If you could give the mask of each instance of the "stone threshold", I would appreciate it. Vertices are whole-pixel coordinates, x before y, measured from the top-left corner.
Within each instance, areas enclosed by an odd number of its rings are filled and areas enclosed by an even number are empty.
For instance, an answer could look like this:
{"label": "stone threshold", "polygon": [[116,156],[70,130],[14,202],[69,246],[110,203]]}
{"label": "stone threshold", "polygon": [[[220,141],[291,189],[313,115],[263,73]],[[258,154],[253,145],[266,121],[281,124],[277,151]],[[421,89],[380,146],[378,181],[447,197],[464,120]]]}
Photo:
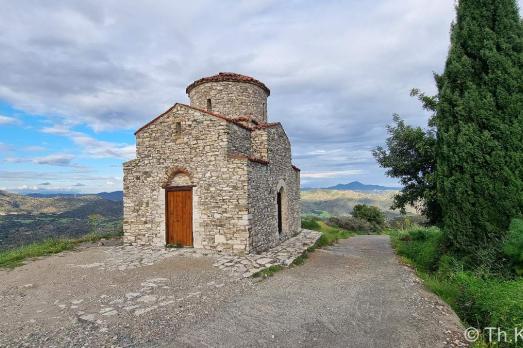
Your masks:
{"label": "stone threshold", "polygon": [[295,259],[303,254],[309,247],[313,246],[320,237],[322,233],[315,231],[302,229],[302,232],[297,235],[266,251],[259,254],[235,255],[219,255],[217,262],[212,265],[222,270],[227,271],[236,277],[247,278],[260,271],[275,265],[280,265],[286,267],[292,264]]}

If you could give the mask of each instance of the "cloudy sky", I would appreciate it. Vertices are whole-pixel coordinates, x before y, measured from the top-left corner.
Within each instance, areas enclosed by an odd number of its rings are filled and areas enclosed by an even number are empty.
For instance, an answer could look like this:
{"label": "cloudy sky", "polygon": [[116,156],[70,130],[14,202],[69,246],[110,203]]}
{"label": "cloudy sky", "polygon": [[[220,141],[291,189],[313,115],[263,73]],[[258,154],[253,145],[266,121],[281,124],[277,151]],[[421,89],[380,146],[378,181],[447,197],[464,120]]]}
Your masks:
{"label": "cloudy sky", "polygon": [[119,190],[122,185],[121,163],[134,157],[134,131],[176,102],[187,102],[185,87],[196,79],[222,71],[246,74],[265,82],[271,90],[269,101],[269,120],[282,122],[292,142],[294,163],[302,168],[302,186],[319,187],[356,180],[366,183],[396,185],[373,160],[370,150],[385,141],[385,127],[396,112],[413,125],[425,125],[427,117],[416,100],[408,96],[413,86],[432,94],[435,90],[432,73],[442,71],[449,43],[449,28],[454,16],[454,0],[297,1],[257,0],[233,1],[87,1],[60,1],[0,0],[2,15],[0,29],[0,190],[93,192]]}

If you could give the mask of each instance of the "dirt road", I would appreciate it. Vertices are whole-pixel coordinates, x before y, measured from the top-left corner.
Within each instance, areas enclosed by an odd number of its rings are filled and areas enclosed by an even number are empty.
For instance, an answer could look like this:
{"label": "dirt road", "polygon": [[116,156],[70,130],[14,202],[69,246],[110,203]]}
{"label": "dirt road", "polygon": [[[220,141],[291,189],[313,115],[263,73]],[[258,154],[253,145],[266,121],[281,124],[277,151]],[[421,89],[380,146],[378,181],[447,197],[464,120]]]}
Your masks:
{"label": "dirt road", "polygon": [[3,318],[0,325],[0,346],[150,346],[243,347],[247,346],[320,347],[438,347],[459,346],[463,329],[454,313],[435,296],[427,292],[409,269],[397,262],[387,236],[359,236],[345,240],[334,246],[314,252],[304,265],[285,270],[263,281],[234,278],[213,266],[215,258],[211,256],[170,256],[151,252],[146,255],[124,251],[116,247],[97,247],[40,259],[11,271],[0,271],[0,310]]}

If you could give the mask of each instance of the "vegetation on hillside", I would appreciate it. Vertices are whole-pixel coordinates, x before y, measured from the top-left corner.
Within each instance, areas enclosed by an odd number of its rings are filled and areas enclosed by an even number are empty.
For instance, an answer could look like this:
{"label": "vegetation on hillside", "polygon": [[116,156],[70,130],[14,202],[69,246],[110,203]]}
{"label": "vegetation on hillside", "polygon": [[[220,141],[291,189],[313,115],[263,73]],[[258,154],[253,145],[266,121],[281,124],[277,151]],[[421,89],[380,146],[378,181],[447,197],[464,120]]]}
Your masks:
{"label": "vegetation on hillside", "polygon": [[[359,204],[364,204],[378,207],[390,219],[401,216],[400,211],[394,211],[390,209],[397,191],[369,192],[362,192],[346,190],[334,190],[316,189],[312,190],[301,191],[301,196],[302,212],[306,215],[314,215],[318,217],[325,218],[332,216],[340,216],[349,215],[355,206]],[[416,215],[416,210],[411,207],[406,207],[406,212],[410,215]]]}
{"label": "vegetation on hillside", "polygon": [[352,216],[355,218],[366,220],[368,222],[374,224],[378,226],[383,226],[385,223],[385,217],[382,211],[378,208],[374,206],[370,206],[363,204],[359,204],[353,207]]}
{"label": "vegetation on hillside", "polygon": [[0,267],[11,268],[21,265],[27,259],[49,255],[72,249],[80,243],[97,241],[101,239],[106,239],[119,237],[123,234],[121,230],[106,233],[96,232],[91,232],[79,238],[73,239],[61,239],[53,238],[24,245],[20,247],[14,248],[0,252]]}
{"label": "vegetation on hillside", "polygon": [[[482,329],[489,327],[497,327],[512,334],[515,328],[523,328],[523,277],[507,278],[490,273],[484,269],[468,270],[460,260],[450,255],[445,253],[444,238],[443,232],[435,227],[428,228],[417,227],[406,230],[393,230],[387,231],[397,252],[406,262],[414,267],[426,286],[447,302],[467,325]],[[498,347],[523,347],[523,340],[519,345],[502,342]],[[523,238],[523,233],[520,231],[516,240]],[[512,238],[504,243],[510,245]],[[483,338],[488,340],[488,336]]]}
{"label": "vegetation on hillside", "polygon": [[73,197],[69,195],[44,198],[38,198],[8,193],[0,192],[0,251],[49,239],[66,238],[78,238],[92,231],[92,222],[90,216],[96,216],[97,232],[102,233],[116,233],[121,230],[123,207],[122,202],[104,199],[96,195],[86,195],[78,197]]}
{"label": "vegetation on hillside", "polygon": [[78,208],[84,205],[94,202],[98,202],[104,199],[95,195],[83,196],[79,198],[71,197],[58,197],[42,198],[16,194],[4,191],[0,191],[0,215],[13,214],[60,213]]}

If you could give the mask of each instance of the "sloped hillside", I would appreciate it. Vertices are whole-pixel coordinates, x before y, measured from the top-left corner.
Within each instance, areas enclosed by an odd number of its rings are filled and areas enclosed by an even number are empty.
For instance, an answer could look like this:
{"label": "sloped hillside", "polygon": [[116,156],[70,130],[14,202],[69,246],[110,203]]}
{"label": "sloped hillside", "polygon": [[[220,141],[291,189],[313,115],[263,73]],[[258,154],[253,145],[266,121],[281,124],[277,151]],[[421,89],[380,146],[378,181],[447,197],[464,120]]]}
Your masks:
{"label": "sloped hillside", "polygon": [[0,191],[0,215],[11,214],[15,213],[20,214],[60,213],[79,208],[87,204],[103,200],[102,198],[95,195],[90,195],[82,196],[77,198],[73,197],[63,197],[39,198],[16,194],[4,191]]}
{"label": "sloped hillside", "polygon": [[[123,202],[106,199],[96,195],[81,195],[76,197],[72,195],[42,198],[20,195],[1,191],[0,196],[0,251],[50,238],[75,238],[94,231],[101,233],[119,233],[121,229]],[[90,217],[94,218],[92,222]]]}
{"label": "sloped hillside", "polygon": [[[347,190],[335,190],[318,189],[314,190],[301,191],[302,211],[303,214],[319,214],[326,212],[331,215],[340,216],[350,214],[354,206],[358,204],[365,204],[379,207],[383,211],[389,216],[399,215],[399,212],[390,210],[393,200],[393,198],[397,191],[366,192],[362,192]],[[408,208],[406,212],[414,214],[416,213],[414,208]]]}

